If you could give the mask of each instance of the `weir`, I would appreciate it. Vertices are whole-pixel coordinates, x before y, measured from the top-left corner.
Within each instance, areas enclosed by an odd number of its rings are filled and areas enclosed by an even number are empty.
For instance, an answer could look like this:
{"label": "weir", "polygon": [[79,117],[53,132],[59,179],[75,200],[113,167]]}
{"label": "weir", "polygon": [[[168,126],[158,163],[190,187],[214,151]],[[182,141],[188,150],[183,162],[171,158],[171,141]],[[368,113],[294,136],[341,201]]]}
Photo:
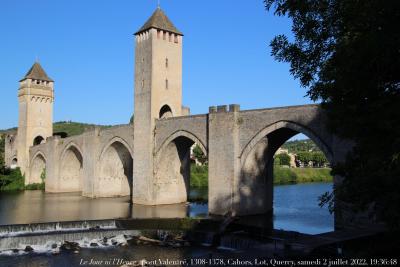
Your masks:
{"label": "weir", "polygon": [[115,220],[92,220],[90,221],[80,221],[58,222],[39,223],[29,224],[22,224],[4,225],[0,225],[0,238],[15,236],[35,234],[41,234],[53,232],[59,232],[78,231],[94,229],[117,229]]}

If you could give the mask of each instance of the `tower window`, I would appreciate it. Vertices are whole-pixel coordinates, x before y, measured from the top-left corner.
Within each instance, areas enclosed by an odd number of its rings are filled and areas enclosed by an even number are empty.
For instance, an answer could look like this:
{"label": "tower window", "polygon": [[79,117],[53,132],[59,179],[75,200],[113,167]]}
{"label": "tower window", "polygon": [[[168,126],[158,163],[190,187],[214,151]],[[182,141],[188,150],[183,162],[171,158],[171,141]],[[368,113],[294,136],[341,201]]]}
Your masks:
{"label": "tower window", "polygon": [[168,68],[168,58],[166,58],[165,63],[165,67]]}
{"label": "tower window", "polygon": [[163,40],[166,40],[166,32],[163,32]]}
{"label": "tower window", "polygon": [[161,38],[160,37],[161,31],[159,30],[157,30],[157,39]]}
{"label": "tower window", "polygon": [[144,87],[144,79],[143,81],[142,79],[141,84],[142,90]]}
{"label": "tower window", "polygon": [[166,79],[165,82],[165,88],[168,89],[168,79]]}
{"label": "tower window", "polygon": [[178,43],[178,35],[174,34],[174,42],[177,43]]}

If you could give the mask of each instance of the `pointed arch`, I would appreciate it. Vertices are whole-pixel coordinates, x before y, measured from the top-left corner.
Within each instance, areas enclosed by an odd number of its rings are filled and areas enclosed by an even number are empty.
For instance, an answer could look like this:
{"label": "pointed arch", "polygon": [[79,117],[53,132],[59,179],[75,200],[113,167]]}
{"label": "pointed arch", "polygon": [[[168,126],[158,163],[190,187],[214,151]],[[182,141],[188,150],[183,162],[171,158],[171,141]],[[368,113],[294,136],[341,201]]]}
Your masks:
{"label": "pointed arch", "polygon": [[45,141],[44,137],[41,135],[37,135],[33,140],[33,146],[34,146],[44,143]]}
{"label": "pointed arch", "polygon": [[42,178],[46,170],[46,166],[47,160],[44,153],[40,151],[37,151],[32,158],[30,162],[30,171],[29,180],[25,183],[28,184],[36,183],[40,183],[44,182]]}
{"label": "pointed arch", "polygon": [[[254,214],[261,214],[273,211],[273,184],[274,174],[273,157],[278,148],[282,146],[289,139],[299,133],[306,135],[323,151],[328,160],[332,163],[333,157],[332,150],[317,133],[305,126],[291,121],[285,121],[281,120],[273,123],[264,127],[249,141],[242,151],[240,157],[241,169],[237,193],[240,199],[239,208],[245,214],[251,213]],[[253,199],[257,199],[256,203]]]}
{"label": "pointed arch", "polygon": [[70,142],[70,143],[66,145],[60,157],[60,182],[61,180],[60,188],[65,192],[74,192],[81,191],[83,186],[83,155],[80,148],[74,142]]}
{"label": "pointed arch", "polygon": [[174,132],[163,141],[161,145],[157,151],[157,154],[161,151],[171,142],[175,139],[181,136],[185,137],[191,140],[195,143],[198,144],[205,156],[209,155],[208,154],[208,151],[206,147],[200,139],[196,135],[185,130],[178,130]]}
{"label": "pointed arch", "polygon": [[17,168],[18,166],[18,160],[16,155],[15,155],[11,157],[11,161],[10,168],[13,169]]}
{"label": "pointed arch", "polygon": [[197,143],[205,155],[207,155],[207,149],[197,136],[184,130],[178,130],[165,139],[156,153],[155,175],[156,177],[157,185],[160,189],[157,193],[157,203],[164,204],[179,203],[188,201],[190,186],[190,179],[191,149],[194,144]]}
{"label": "pointed arch", "polygon": [[305,126],[299,124],[294,122],[282,120],[266,126],[261,130],[247,143],[242,152],[240,156],[241,162],[243,164],[249,154],[258,143],[264,138],[268,135],[278,130],[283,129],[289,129],[296,133],[294,134],[301,133],[309,137],[312,141],[316,143],[319,148],[323,151],[329,161],[332,162],[333,158],[333,153],[331,148],[313,131]]}
{"label": "pointed arch", "polygon": [[125,196],[132,195],[133,175],[133,162],[132,149],[125,140],[120,137],[113,137],[104,147],[99,158],[100,170],[98,180],[98,190],[99,196],[105,197],[118,196]]}
{"label": "pointed arch", "polygon": [[162,106],[159,112],[159,119],[161,119],[173,117],[173,113],[171,107],[168,105],[166,104]]}

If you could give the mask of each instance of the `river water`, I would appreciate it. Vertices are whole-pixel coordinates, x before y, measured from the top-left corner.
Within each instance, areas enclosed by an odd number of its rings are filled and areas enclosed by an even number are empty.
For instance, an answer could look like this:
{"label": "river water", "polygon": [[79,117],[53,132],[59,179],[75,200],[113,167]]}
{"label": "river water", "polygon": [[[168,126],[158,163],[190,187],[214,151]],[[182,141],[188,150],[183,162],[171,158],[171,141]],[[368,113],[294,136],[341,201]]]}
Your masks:
{"label": "river water", "polygon": [[[165,205],[152,207],[137,205],[129,205],[129,197],[91,199],[82,197],[77,193],[50,194],[39,191],[26,191],[14,193],[0,193],[0,225],[11,224],[21,224],[39,222],[89,220],[119,218],[187,217],[202,217],[207,216],[208,209],[207,204],[193,203],[187,204]],[[53,255],[49,252],[33,253],[22,252],[17,255],[10,251],[0,252],[0,266],[32,267],[51,266],[121,266],[122,262],[114,263],[110,262],[117,260],[132,262],[145,259],[149,261],[168,260],[193,261],[194,259],[229,258],[258,257],[263,255],[247,255],[236,251],[200,246],[193,246],[177,248],[142,245],[131,245],[126,247],[111,246],[107,247],[82,248],[78,254],[63,252],[57,255]],[[274,186],[274,228],[313,234],[332,231],[334,226],[333,216],[328,212],[327,208],[318,208],[318,196],[332,188],[332,183],[311,183],[306,184]],[[191,190],[191,199],[198,199],[207,196],[207,190],[203,189]],[[82,261],[90,262],[94,264],[86,264]],[[177,265],[166,264],[166,266],[179,266]],[[51,240],[47,242],[55,242]]]}
{"label": "river water", "polygon": [[329,211],[327,207],[320,208],[318,204],[318,197],[327,191],[332,191],[332,183],[305,183],[307,184],[286,185],[274,186],[274,228],[279,229],[295,231],[310,234],[315,234],[327,232],[334,230],[334,215],[329,213]]}
{"label": "river water", "polygon": [[[40,191],[25,191],[12,193],[0,192],[0,225],[15,224],[24,224],[42,222],[89,220],[120,218],[172,218],[195,217],[206,217],[208,210],[207,204],[195,203],[153,206],[129,205],[129,197],[92,199],[83,197],[76,193],[65,193],[53,194]],[[318,207],[318,196],[332,188],[332,183],[311,183],[307,184],[283,185],[274,187],[274,228],[313,234],[332,231],[334,226],[333,216],[326,207],[322,208]],[[190,194],[192,198],[207,197],[207,190],[201,189],[193,189]]]}

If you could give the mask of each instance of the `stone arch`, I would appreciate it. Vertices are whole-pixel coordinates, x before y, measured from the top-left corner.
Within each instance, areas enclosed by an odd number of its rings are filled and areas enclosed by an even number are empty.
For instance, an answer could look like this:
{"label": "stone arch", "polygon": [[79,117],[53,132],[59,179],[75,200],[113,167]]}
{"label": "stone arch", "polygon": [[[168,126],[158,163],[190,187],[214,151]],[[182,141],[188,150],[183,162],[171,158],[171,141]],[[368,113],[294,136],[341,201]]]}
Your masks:
{"label": "stone arch", "polygon": [[34,146],[44,143],[45,141],[44,137],[41,135],[37,135],[33,140],[33,146]]}
{"label": "stone arch", "polygon": [[128,196],[132,194],[133,174],[133,163],[132,150],[126,141],[119,137],[113,137],[104,148],[100,155],[99,161],[100,165],[100,173],[98,183],[98,190],[99,196],[105,197],[120,196]]}
{"label": "stone arch", "polygon": [[44,154],[40,151],[39,151],[35,153],[35,154],[32,158],[30,166],[30,174],[29,179],[26,184],[38,183],[40,183],[44,182],[42,178],[46,170],[46,164],[47,160]]}
{"label": "stone arch", "polygon": [[203,141],[200,140],[196,135],[189,132],[185,130],[179,130],[174,132],[165,139],[160,146],[161,147],[157,150],[157,154],[167,145],[171,142],[178,137],[182,136],[192,140],[195,143],[199,145],[203,152],[206,156],[208,155],[208,151],[206,146],[205,146]]}
{"label": "stone arch", "polygon": [[74,142],[70,142],[65,148],[61,154],[60,159],[60,188],[65,192],[71,192],[82,191],[83,183],[83,155],[79,147]]}
{"label": "stone arch", "polygon": [[11,161],[10,168],[13,169],[17,168],[18,166],[18,160],[16,155],[15,154],[12,158],[11,156]]}
{"label": "stone arch", "polygon": [[307,127],[294,122],[288,121],[279,121],[272,124],[268,125],[258,132],[247,144],[242,151],[240,157],[242,165],[245,159],[258,143],[268,135],[273,132],[280,129],[289,129],[293,131],[293,135],[298,134],[296,133],[301,133],[309,137],[312,141],[316,143],[319,148],[324,152],[329,161],[333,161],[333,154],[332,150],[323,139],[317,134],[313,131]]}
{"label": "stone arch", "polygon": [[316,143],[319,148],[323,151],[329,161],[333,163],[333,155],[332,150],[320,136],[312,130],[307,127],[291,121],[279,121],[265,127],[256,134],[249,142],[242,151],[240,156],[241,168],[238,193],[241,200],[238,204],[240,209],[244,215],[251,211],[252,214],[272,212],[273,206],[273,157],[278,148],[282,146],[288,139],[299,133],[303,133]]}
{"label": "stone arch", "polygon": [[163,142],[156,154],[155,174],[157,186],[159,189],[156,193],[157,203],[164,204],[168,204],[185,202],[187,201],[190,187],[190,158],[191,148],[193,144],[197,143],[200,147],[205,155],[207,155],[207,151],[203,143],[193,134],[183,130],[181,130],[173,133]]}
{"label": "stone arch", "polygon": [[161,119],[173,117],[173,113],[171,107],[168,105],[166,104],[162,106],[159,112],[159,119]]}

